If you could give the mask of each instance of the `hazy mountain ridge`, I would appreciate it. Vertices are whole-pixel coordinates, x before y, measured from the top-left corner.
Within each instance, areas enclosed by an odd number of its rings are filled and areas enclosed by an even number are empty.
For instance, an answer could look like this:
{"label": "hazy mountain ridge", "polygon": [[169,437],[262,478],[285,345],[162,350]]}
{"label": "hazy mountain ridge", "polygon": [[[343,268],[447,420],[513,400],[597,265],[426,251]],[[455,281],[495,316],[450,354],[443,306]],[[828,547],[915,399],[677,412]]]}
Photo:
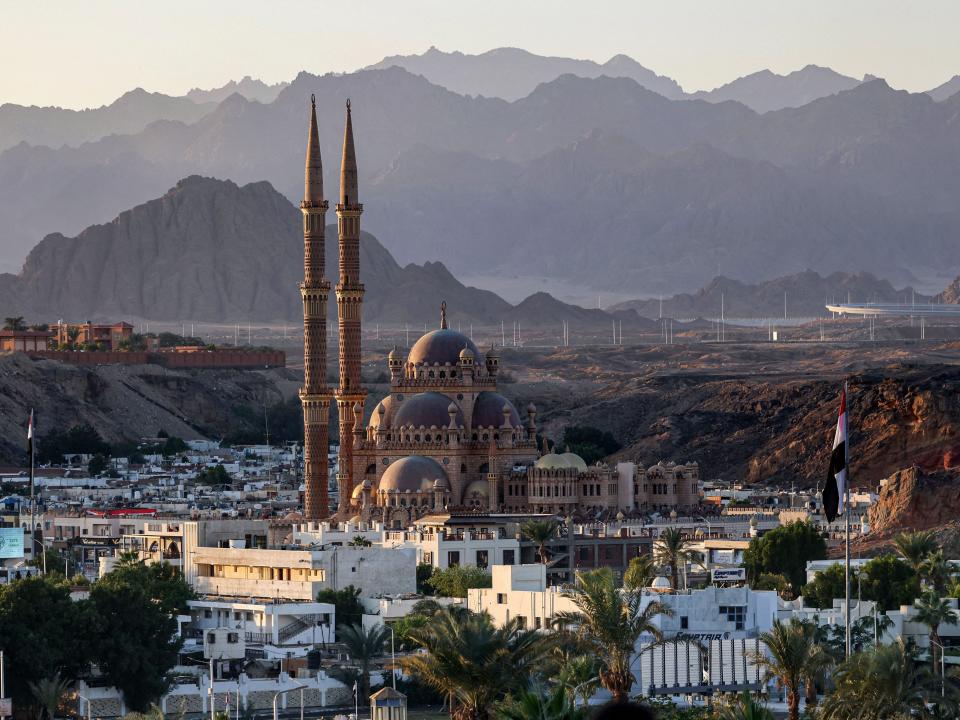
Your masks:
{"label": "hazy mountain ridge", "polygon": [[910,287],[896,288],[887,280],[876,277],[869,273],[849,273],[837,272],[824,277],[810,270],[755,284],[749,284],[719,275],[695,293],[684,293],[658,298],[645,298],[619,303],[609,308],[610,311],[633,310],[647,318],[668,317],[679,318],[702,317],[719,317],[722,303],[726,318],[783,318],[785,313],[789,317],[822,317],[828,314],[825,308],[826,302],[846,302],[927,303],[931,297],[916,292]]}
{"label": "hazy mountain ridge", "polygon": [[960,90],[960,75],[955,75],[944,83],[926,92],[937,102],[941,102],[955,96]]}
{"label": "hazy mountain ridge", "polygon": [[191,123],[213,110],[214,104],[206,102],[196,102],[180,97],[174,97],[137,88],[126,93],[109,105],[79,111],[55,107],[23,106],[9,103],[0,105],[0,152],[21,143],[59,148],[64,145],[74,146],[113,134],[128,134],[140,132],[149,124],[158,120],[174,120]]}
{"label": "hazy mountain ridge", "polygon": [[851,89],[862,82],[851,77],[845,76],[829,68],[810,65],[782,76],[766,69],[744,76],[712,90],[693,93],[689,97],[715,102],[735,101],[746,105],[757,112],[764,113],[769,111],[803,106],[817,99]]}
{"label": "hazy mountain ridge", "polygon": [[[866,270],[902,282],[913,269],[954,270],[952,244],[960,225],[955,203],[960,167],[960,96],[936,104],[929,96],[894,91],[879,79],[800,107],[757,114],[738,102],[670,101],[626,78],[561,76],[517,102],[461,96],[398,68],[319,77],[303,73],[266,106],[233,94],[197,123],[156,122],[137,135],[108,137],[82,146],[55,151],[21,146],[0,155],[0,225],[8,257],[22,257],[37,238],[56,230],[70,234],[165,191],[180,178],[197,172],[243,183],[266,179],[292,200],[301,194],[306,98],[317,93],[321,142],[326,154],[328,187],[335,187],[345,97],[352,97],[366,224],[403,263],[443,257],[457,273],[467,263],[476,272],[531,268],[601,286],[613,282],[644,291],[696,288],[718,274],[742,273],[741,280],[763,279],[809,268],[822,272]],[[610,139],[608,148],[591,147],[591,136]]]}
{"label": "hazy mountain ridge", "polygon": [[616,55],[605,63],[561,57],[540,56],[521,49],[507,47],[494,49],[477,55],[440,51],[434,46],[422,54],[390,56],[364,69],[382,69],[400,67],[412,73],[423,76],[431,82],[463,95],[496,97],[511,101],[528,96],[540,83],[549,82],[566,73],[593,79],[602,75],[631,78],[644,87],[672,99],[681,99],[685,95],[679,84],[671,78],[658,75],[626,55]]}
{"label": "hazy mountain ridge", "polygon": [[189,90],[185,97],[196,103],[212,102],[217,103],[221,102],[234,93],[238,94],[249,100],[267,104],[273,102],[281,91],[291,83],[281,82],[273,84],[269,84],[248,75],[243,77],[240,81],[232,80],[219,87],[207,89],[195,88]]}

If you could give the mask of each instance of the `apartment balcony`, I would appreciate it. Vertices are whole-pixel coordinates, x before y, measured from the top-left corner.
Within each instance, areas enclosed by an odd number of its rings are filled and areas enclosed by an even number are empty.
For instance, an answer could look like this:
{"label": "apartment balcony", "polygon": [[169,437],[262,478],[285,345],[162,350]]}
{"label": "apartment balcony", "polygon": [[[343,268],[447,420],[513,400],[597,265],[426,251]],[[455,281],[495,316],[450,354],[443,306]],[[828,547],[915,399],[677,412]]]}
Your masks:
{"label": "apartment balcony", "polygon": [[296,581],[199,576],[194,579],[193,585],[198,594],[228,597],[315,601],[318,593],[326,586],[323,581]]}

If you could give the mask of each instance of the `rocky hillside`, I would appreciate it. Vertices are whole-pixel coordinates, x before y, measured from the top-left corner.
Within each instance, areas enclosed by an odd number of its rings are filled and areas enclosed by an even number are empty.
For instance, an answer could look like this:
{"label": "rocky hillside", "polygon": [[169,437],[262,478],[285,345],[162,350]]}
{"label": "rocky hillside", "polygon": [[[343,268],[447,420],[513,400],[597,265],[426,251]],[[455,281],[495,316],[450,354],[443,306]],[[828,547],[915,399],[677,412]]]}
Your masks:
{"label": "rocky hillside", "polygon": [[21,463],[25,452],[25,429],[30,410],[35,410],[39,439],[54,429],[65,430],[77,424],[90,423],[109,443],[155,436],[160,429],[184,438],[221,437],[233,430],[260,429],[262,414],[237,412],[250,408],[259,409],[292,397],[301,381],[294,372],[284,369],[257,371],[216,370],[188,371],[169,370],[158,366],[106,366],[82,368],[51,361],[33,361],[20,354],[0,356],[0,464]]}
{"label": "rocky hillside", "polygon": [[889,535],[897,531],[936,528],[956,521],[960,514],[960,473],[956,469],[929,472],[915,466],[897,472],[885,479],[876,505],[870,509],[869,518],[872,533],[878,535]]}
{"label": "rocky hillside", "polygon": [[[189,321],[294,321],[303,314],[297,284],[302,277],[303,242],[300,211],[264,181],[240,187],[231,182],[193,176],[182,181],[162,197],[126,211],[109,224],[92,226],[73,238],[50,234],[32,250],[20,275],[0,275],[0,305],[8,315],[23,315],[35,320],[125,318]],[[495,294],[463,286],[439,262],[401,267],[375,237],[364,232],[361,242],[362,278],[366,284],[365,317],[371,321],[413,322],[434,321],[442,298],[460,317],[489,319],[511,307]],[[335,277],[338,259],[336,226],[327,227],[326,259],[329,277]],[[336,313],[335,301],[330,303],[331,315]]]}
{"label": "rocky hillside", "polygon": [[858,487],[873,487],[897,470],[915,465],[927,471],[951,467],[960,462],[960,406],[954,400],[960,389],[960,344],[933,345],[921,352],[907,351],[900,342],[866,348],[862,344],[800,345],[743,344],[699,344],[684,346],[641,346],[614,348],[565,348],[548,352],[504,352],[502,362],[520,381],[513,388],[523,402],[536,402],[547,433],[558,439],[567,424],[590,425],[611,431],[625,447],[616,457],[651,464],[660,459],[699,461],[705,478],[811,487],[822,485],[837,412],[839,389],[846,378],[850,383],[849,399],[852,477]]}

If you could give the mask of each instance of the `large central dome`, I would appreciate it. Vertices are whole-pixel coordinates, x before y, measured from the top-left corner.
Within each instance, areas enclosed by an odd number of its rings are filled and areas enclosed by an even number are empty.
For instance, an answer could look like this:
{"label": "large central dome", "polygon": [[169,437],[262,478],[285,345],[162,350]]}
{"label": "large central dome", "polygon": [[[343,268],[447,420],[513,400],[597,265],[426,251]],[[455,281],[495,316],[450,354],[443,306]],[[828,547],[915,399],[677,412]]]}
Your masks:
{"label": "large central dome", "polygon": [[479,355],[479,350],[470,338],[460,332],[446,328],[430,331],[418,339],[411,349],[408,356],[408,363],[416,365],[448,365],[456,366],[459,360],[460,352],[466,347],[472,351],[476,359]]}

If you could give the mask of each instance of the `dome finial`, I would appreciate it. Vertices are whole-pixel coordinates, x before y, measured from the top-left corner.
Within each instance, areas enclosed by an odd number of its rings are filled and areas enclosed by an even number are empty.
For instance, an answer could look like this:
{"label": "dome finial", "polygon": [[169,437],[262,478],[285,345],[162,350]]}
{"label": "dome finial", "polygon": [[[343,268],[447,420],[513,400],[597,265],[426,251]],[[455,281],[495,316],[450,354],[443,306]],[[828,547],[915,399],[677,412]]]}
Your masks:
{"label": "dome finial", "polygon": [[446,314],[447,306],[445,300],[441,302],[441,312],[440,329],[448,329],[447,316],[447,312]]}

